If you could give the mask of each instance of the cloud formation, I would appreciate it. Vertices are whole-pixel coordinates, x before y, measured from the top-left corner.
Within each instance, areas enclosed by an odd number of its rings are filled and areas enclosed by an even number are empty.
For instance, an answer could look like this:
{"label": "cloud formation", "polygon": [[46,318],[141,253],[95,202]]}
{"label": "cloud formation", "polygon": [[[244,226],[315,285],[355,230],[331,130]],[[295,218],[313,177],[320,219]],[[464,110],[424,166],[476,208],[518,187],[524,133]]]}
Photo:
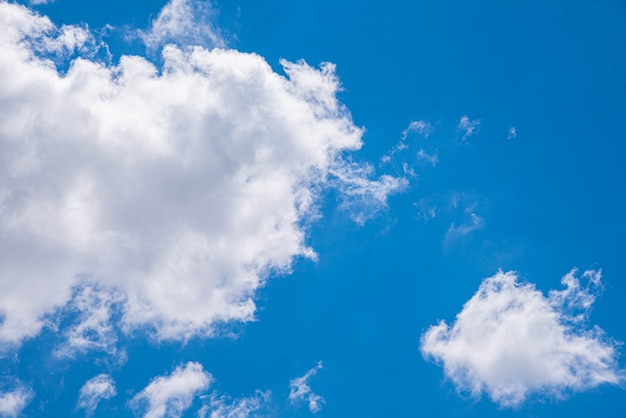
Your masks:
{"label": "cloud formation", "polygon": [[[159,67],[139,56],[122,56],[116,66],[90,59],[97,45],[86,28],[66,26],[58,29],[47,19],[18,4],[0,2],[0,165],[0,305],[0,345],[15,344],[38,333],[52,315],[86,287],[106,290],[122,303],[120,327],[127,331],[139,328],[151,329],[158,338],[183,340],[195,335],[213,336],[218,325],[230,321],[246,321],[255,318],[255,292],[271,274],[288,273],[296,257],[316,258],[315,252],[305,244],[307,220],[315,219],[321,191],[335,187],[343,198],[344,205],[360,223],[385,206],[387,197],[407,184],[403,179],[387,176],[374,179],[372,168],[343,160],[345,156],[361,147],[362,128],[355,126],[348,111],[335,97],[340,85],[332,63],[313,68],[304,62],[281,62],[287,76],[276,74],[260,55],[216,48],[166,45],[162,50],[163,65]],[[81,347],[96,347],[84,336],[99,333],[110,343],[106,315],[111,303],[98,297],[90,299],[96,306],[68,336]],[[177,37],[189,2],[173,0],[156,20],[150,33]],[[66,72],[59,72],[52,60],[75,56]],[[168,37],[154,34],[157,44]]]}
{"label": "cloud formation", "polygon": [[309,370],[302,376],[291,380],[290,385],[290,389],[289,400],[293,403],[307,402],[310,411],[313,413],[320,412],[325,401],[323,397],[314,393],[309,385],[309,381],[323,366],[321,360],[317,365]]}
{"label": "cloud formation", "polygon": [[483,281],[478,291],[464,306],[451,326],[444,321],[428,329],[421,338],[421,350],[423,355],[443,365],[445,375],[459,390],[477,397],[485,393],[495,402],[505,407],[517,407],[533,394],[560,398],[572,391],[581,391],[606,383],[617,384],[623,381],[624,373],[617,368],[615,343],[607,338],[599,327],[589,328],[585,326],[589,311],[601,286],[601,271],[589,270],[581,274],[587,285],[582,287],[574,269],[561,279],[565,289],[550,291],[547,298],[530,283],[520,283],[515,272],[501,272]]}
{"label": "cloud formation", "polygon": [[131,401],[131,406],[136,410],[141,412],[145,418],[157,418],[166,416],[174,418],[179,417],[190,407],[195,396],[208,388],[213,380],[212,376],[203,370],[202,365],[196,362],[189,362],[185,365],[177,367],[170,375],[160,376],[152,380],[149,385],[134,397]]}
{"label": "cloud formation", "polygon": [[517,132],[516,127],[512,126],[511,126],[508,131],[508,134],[507,139],[515,139],[517,136]]}
{"label": "cloud formation", "polygon": [[101,374],[89,380],[81,387],[78,401],[77,408],[84,409],[87,416],[93,415],[100,401],[104,399],[109,399],[117,395],[115,384],[111,376],[106,374]]}
{"label": "cloud formation", "polygon": [[20,416],[23,410],[32,398],[33,394],[30,390],[22,386],[8,392],[0,393],[0,417],[4,417],[11,418]]}
{"label": "cloud formation", "polygon": [[459,121],[457,128],[464,133],[463,134],[461,140],[464,141],[471,136],[478,133],[479,128],[480,124],[480,120],[470,120],[468,116],[462,116]]}
{"label": "cloud formation", "polygon": [[271,398],[271,391],[263,391],[257,390],[253,396],[245,397],[229,401],[229,397],[213,395],[209,404],[205,404],[197,413],[198,418],[248,418],[253,413],[258,411],[269,403]]}
{"label": "cloud formation", "polygon": [[180,45],[198,45],[206,47],[225,47],[226,43],[222,37],[219,30],[213,23],[213,16],[215,12],[211,6],[211,2],[198,0],[170,0],[163,8],[148,30],[138,33],[149,49],[155,50],[169,43]]}

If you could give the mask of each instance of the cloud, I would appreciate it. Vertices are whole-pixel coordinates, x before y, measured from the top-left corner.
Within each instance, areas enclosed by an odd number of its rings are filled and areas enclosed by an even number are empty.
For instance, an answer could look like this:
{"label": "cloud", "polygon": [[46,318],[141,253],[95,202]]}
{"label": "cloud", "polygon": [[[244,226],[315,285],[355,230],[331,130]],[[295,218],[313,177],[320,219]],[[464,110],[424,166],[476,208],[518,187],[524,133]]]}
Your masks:
{"label": "cloud", "polygon": [[515,139],[517,135],[517,132],[515,127],[513,126],[511,127],[510,127],[508,131],[508,135],[507,139]]}
{"label": "cloud", "polygon": [[0,393],[0,417],[16,417],[20,416],[23,410],[33,397],[32,391],[22,386],[9,392]]}
{"label": "cloud", "polygon": [[229,398],[224,396],[220,397],[213,395],[210,404],[205,404],[197,414],[198,418],[247,418],[253,413],[258,411],[266,405],[271,400],[271,391],[258,391],[252,396],[242,398],[229,402]]}
{"label": "cloud", "polygon": [[607,338],[599,327],[587,328],[586,321],[590,309],[600,288],[600,271],[588,270],[581,275],[588,283],[582,287],[574,269],[561,279],[565,289],[549,291],[547,298],[530,283],[520,283],[515,272],[499,273],[484,280],[478,291],[464,306],[450,327],[444,320],[428,329],[421,337],[421,350],[424,356],[443,365],[445,375],[460,390],[478,397],[484,392],[495,402],[505,407],[517,407],[533,394],[561,398],[571,391],[582,391],[605,383],[618,384],[624,380],[623,371],[617,369],[615,343]]}
{"label": "cloud", "polygon": [[308,402],[309,410],[313,413],[319,412],[322,408],[323,403],[325,402],[324,398],[314,393],[309,385],[309,381],[323,366],[321,360],[317,365],[309,370],[302,376],[291,380],[290,385],[290,389],[289,400],[293,403]]}
{"label": "cloud", "polygon": [[480,120],[470,120],[468,116],[462,116],[457,127],[459,130],[463,131],[463,134],[461,140],[464,141],[471,136],[478,133],[480,124]]}
{"label": "cloud", "polygon": [[459,225],[452,223],[446,232],[444,236],[444,245],[449,245],[460,238],[465,236],[476,230],[483,228],[485,224],[484,219],[475,213],[471,211],[471,208],[467,208],[470,210],[466,210],[466,214],[470,217],[466,222]]}
{"label": "cloud", "polygon": [[111,376],[106,374],[101,374],[89,380],[82,386],[77,404],[77,408],[84,409],[87,416],[93,415],[99,403],[103,399],[108,399],[114,397],[117,393],[115,388],[115,384]]}
{"label": "cloud", "polygon": [[113,356],[118,354],[117,344],[118,340],[117,330],[111,320],[115,310],[119,310],[123,300],[119,294],[101,288],[96,285],[87,285],[76,288],[71,300],[64,308],[65,312],[76,315],[76,320],[63,331],[66,341],[55,351],[58,356],[72,357],[77,353],[85,353],[92,350],[103,351]]}
{"label": "cloud", "polygon": [[162,9],[147,31],[140,31],[139,35],[149,49],[156,50],[168,43],[183,45],[199,45],[207,47],[225,47],[226,44],[219,31],[213,24],[213,17],[216,12],[212,9],[210,1],[194,0],[170,0]]}
{"label": "cloud", "polygon": [[432,166],[436,166],[439,160],[438,161],[438,156],[436,152],[434,154],[430,154],[426,153],[423,149],[420,149],[417,154],[417,156],[420,160],[424,160],[431,164]]}
{"label": "cloud", "polygon": [[402,133],[402,140],[406,140],[410,133],[416,133],[422,135],[426,138],[435,130],[428,121],[420,120],[416,121],[411,121],[406,129]]}
{"label": "cloud", "polygon": [[204,371],[202,365],[196,362],[188,362],[186,365],[177,367],[169,376],[160,376],[152,380],[149,385],[134,397],[131,401],[131,405],[133,409],[142,411],[144,418],[173,417],[180,417],[190,407],[194,397],[198,394],[207,389],[213,380],[212,376],[208,373]]}
{"label": "cloud", "polygon": [[[213,336],[221,323],[254,320],[255,294],[271,275],[288,273],[296,257],[316,258],[314,250],[306,245],[306,223],[318,217],[319,197],[329,188],[339,189],[344,208],[361,222],[384,208],[389,194],[400,191],[407,181],[386,175],[376,179],[370,167],[349,161],[350,152],[360,149],[363,130],[354,124],[348,111],[335,97],[341,86],[331,63],[315,69],[304,62],[281,61],[286,76],[279,75],[257,54],[195,46],[165,46],[162,51],[163,64],[160,68],[140,56],[122,56],[115,66],[89,59],[95,46],[79,27],[55,28],[50,20],[14,3],[0,2],[0,138],[0,312],[0,345],[18,345],[25,338],[37,335],[49,317],[71,301],[77,290],[89,285],[112,293],[122,302],[119,325],[126,333],[138,328],[151,330],[157,338],[184,340],[196,335]],[[94,345],[83,337],[93,329],[107,337],[107,312],[111,307],[105,296],[89,297],[82,324],[70,332],[70,339],[85,347]],[[81,55],[71,61],[67,71],[60,73],[52,60],[71,53]],[[166,8],[184,8],[185,2],[171,2]]]}

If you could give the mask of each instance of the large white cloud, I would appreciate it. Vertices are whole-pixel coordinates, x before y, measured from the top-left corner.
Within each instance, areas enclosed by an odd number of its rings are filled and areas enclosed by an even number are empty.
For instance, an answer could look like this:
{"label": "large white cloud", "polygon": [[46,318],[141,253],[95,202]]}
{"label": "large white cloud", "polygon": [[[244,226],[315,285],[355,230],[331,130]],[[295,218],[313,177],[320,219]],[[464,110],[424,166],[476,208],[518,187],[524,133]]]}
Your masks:
{"label": "large white cloud", "polygon": [[[315,257],[314,251],[306,245],[304,224],[315,213],[321,189],[337,187],[359,222],[386,204],[387,195],[403,187],[404,180],[385,176],[372,181],[370,168],[342,160],[344,153],[360,149],[362,130],[354,125],[348,112],[335,98],[340,85],[332,63],[316,69],[304,63],[281,62],[287,77],[276,74],[261,56],[232,50],[166,46],[162,50],[164,65],[159,68],[140,56],[123,56],[114,67],[89,58],[98,44],[85,28],[65,26],[58,29],[47,19],[22,6],[0,0],[0,254],[0,342],[17,344],[24,338],[38,334],[47,316],[67,303],[77,288],[90,283],[124,301],[122,325],[127,329],[146,326],[155,330],[159,338],[184,339],[196,334],[211,335],[219,322],[252,319],[255,311],[254,294],[271,272],[288,272],[295,257]],[[66,72],[59,72],[52,60],[78,53],[83,57],[72,60]],[[89,324],[105,330],[107,321],[97,314]],[[109,306],[99,298],[100,314]],[[186,3],[173,1],[170,7]]]}
{"label": "large white cloud", "polygon": [[202,365],[196,362],[189,362],[183,366],[178,366],[170,375],[160,376],[152,380],[149,385],[134,397],[130,404],[146,418],[173,417],[180,417],[191,405],[195,396],[208,388],[213,380],[212,376],[203,370]]}
{"label": "large white cloud", "polygon": [[624,373],[617,367],[615,343],[607,338],[601,329],[585,327],[589,310],[601,285],[599,271],[585,271],[582,276],[588,283],[582,288],[575,269],[561,279],[566,289],[550,291],[547,298],[530,283],[520,283],[514,272],[498,272],[495,276],[485,279],[477,292],[464,306],[451,326],[442,321],[424,332],[421,342],[421,351],[425,356],[443,364],[445,375],[461,390],[477,396],[484,392],[494,401],[506,407],[518,406],[531,395],[562,397],[570,391],[580,391],[606,383],[617,384],[623,381]]}

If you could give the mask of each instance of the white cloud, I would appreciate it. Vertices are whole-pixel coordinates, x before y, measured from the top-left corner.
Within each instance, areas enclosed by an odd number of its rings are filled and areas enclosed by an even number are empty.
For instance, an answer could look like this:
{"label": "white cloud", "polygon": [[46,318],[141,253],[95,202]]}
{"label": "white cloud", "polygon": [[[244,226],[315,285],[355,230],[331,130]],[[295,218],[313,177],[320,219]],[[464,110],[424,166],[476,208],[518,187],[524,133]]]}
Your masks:
{"label": "white cloud", "polygon": [[325,402],[324,398],[314,393],[309,385],[309,380],[323,367],[321,360],[317,365],[308,371],[302,376],[291,380],[290,385],[290,389],[289,400],[294,403],[298,403],[304,401],[308,403],[309,410],[313,413],[320,411],[324,402]]}
{"label": "white cloud", "polygon": [[103,399],[109,399],[117,395],[114,381],[110,375],[105,374],[101,374],[89,380],[81,387],[77,407],[85,410],[86,415],[89,416],[95,412],[99,403]]}
{"label": "white cloud", "polygon": [[16,417],[20,416],[23,410],[33,397],[32,391],[24,387],[20,387],[9,392],[0,393],[0,417]]}
{"label": "white cloud", "polygon": [[530,283],[520,283],[515,272],[501,272],[483,281],[478,291],[464,306],[450,327],[444,320],[426,331],[421,338],[421,350],[424,355],[443,365],[445,374],[459,390],[468,392],[477,397],[484,392],[494,401],[505,407],[517,407],[533,394],[561,398],[571,391],[581,391],[606,383],[618,384],[624,380],[623,371],[617,369],[615,343],[607,338],[599,327],[587,328],[585,321],[600,285],[600,272],[591,270],[582,273],[588,284],[582,288],[574,269],[562,279],[565,289],[560,291],[552,290],[546,297]]}
{"label": "white cloud", "polygon": [[446,232],[444,236],[444,245],[449,245],[460,238],[465,236],[476,230],[478,230],[484,227],[485,223],[484,219],[475,213],[471,211],[465,213],[470,217],[465,222],[459,225],[452,223]]}
{"label": "white cloud", "polygon": [[189,362],[184,366],[178,366],[169,376],[160,376],[152,380],[149,385],[134,397],[131,401],[131,407],[142,412],[145,418],[172,417],[180,417],[190,407],[194,397],[207,389],[213,380],[212,376],[208,373],[204,371],[202,365],[196,362]]}
{"label": "white cloud", "polygon": [[515,127],[513,126],[511,127],[510,127],[508,131],[508,135],[507,139],[515,139],[517,135],[517,131]]}
{"label": "white cloud", "polygon": [[77,317],[73,324],[66,328],[63,333],[66,340],[56,351],[56,355],[73,357],[76,352],[83,353],[93,350],[103,351],[113,356],[118,354],[117,344],[118,340],[117,331],[112,322],[112,316],[116,307],[120,307],[123,301],[120,295],[112,291],[108,291],[97,286],[87,284],[76,289],[70,302],[65,306],[65,310]]}
{"label": "white cloud", "polygon": [[457,127],[459,130],[463,131],[462,139],[460,140],[464,141],[471,136],[478,133],[479,128],[480,124],[480,120],[470,120],[468,116],[462,116]]}
{"label": "white cloud", "polygon": [[[287,273],[296,257],[316,257],[305,241],[307,221],[316,218],[317,199],[326,188],[335,187],[343,194],[343,203],[360,222],[386,206],[387,196],[401,189],[407,181],[387,176],[372,180],[372,169],[343,159],[361,146],[362,129],[354,125],[348,111],[335,97],[340,85],[331,63],[315,70],[304,62],[282,62],[287,77],[276,74],[260,55],[229,50],[165,46],[161,69],[140,56],[123,56],[115,67],[85,58],[76,58],[62,75],[45,56],[78,49],[79,36],[64,36],[50,21],[22,6],[0,2],[0,201],[0,344],[16,344],[39,333],[46,317],[71,301],[73,290],[88,284],[116,292],[123,301],[121,325],[126,332],[143,326],[153,330],[159,339],[177,339],[213,335],[221,322],[253,320],[255,311],[254,294],[272,273]],[[74,329],[80,343],[81,330],[106,330],[107,303],[94,299],[93,317],[85,316],[86,327]],[[183,7],[175,1],[167,7]]]}
{"label": "white cloud", "polygon": [[424,160],[431,164],[432,166],[436,166],[439,160],[438,161],[438,156],[436,152],[434,154],[430,154],[426,153],[423,149],[420,149],[417,154],[417,156],[420,160]]}
{"label": "white cloud", "polygon": [[411,121],[406,129],[402,133],[402,140],[406,140],[409,134],[416,133],[422,135],[426,138],[435,130],[428,121],[420,120],[415,121]]}
{"label": "white cloud", "polygon": [[198,418],[247,418],[253,413],[258,411],[266,405],[271,399],[271,391],[257,391],[253,396],[241,398],[229,402],[229,397],[223,397],[213,396],[210,403],[204,405],[197,414]]}
{"label": "white cloud", "polygon": [[140,36],[148,48],[155,50],[169,43],[188,45],[199,45],[207,47],[224,47],[225,43],[218,28],[213,25],[213,16],[216,12],[212,9],[210,1],[194,0],[170,0],[164,7],[152,24],[148,31],[140,32]]}

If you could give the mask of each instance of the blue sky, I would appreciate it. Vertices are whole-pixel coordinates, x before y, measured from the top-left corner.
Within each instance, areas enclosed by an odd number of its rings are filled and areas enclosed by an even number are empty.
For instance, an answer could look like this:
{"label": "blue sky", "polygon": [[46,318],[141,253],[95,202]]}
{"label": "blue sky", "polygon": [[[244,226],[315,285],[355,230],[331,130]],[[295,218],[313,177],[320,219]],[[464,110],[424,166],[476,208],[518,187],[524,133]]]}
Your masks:
{"label": "blue sky", "polygon": [[623,416],[625,375],[621,343],[626,340],[623,269],[626,160],[626,6],[621,2],[430,2],[186,0],[143,2],[57,0],[53,2],[0,2],[0,318],[0,416],[293,417],[397,416],[492,417]]}

